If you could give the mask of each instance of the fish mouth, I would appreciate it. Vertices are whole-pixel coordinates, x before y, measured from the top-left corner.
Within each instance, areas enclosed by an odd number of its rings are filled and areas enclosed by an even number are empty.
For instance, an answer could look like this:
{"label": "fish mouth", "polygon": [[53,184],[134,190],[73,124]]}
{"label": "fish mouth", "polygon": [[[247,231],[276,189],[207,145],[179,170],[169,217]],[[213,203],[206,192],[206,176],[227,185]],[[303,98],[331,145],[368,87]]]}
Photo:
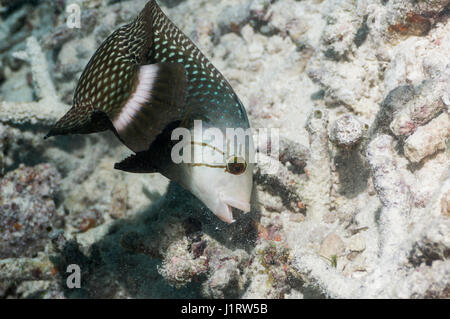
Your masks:
{"label": "fish mouth", "polygon": [[214,213],[218,218],[227,223],[232,223],[236,221],[233,219],[232,210],[233,207],[238,209],[246,213],[250,212],[250,203],[232,198],[225,196],[221,195],[219,196],[220,202],[217,208]]}

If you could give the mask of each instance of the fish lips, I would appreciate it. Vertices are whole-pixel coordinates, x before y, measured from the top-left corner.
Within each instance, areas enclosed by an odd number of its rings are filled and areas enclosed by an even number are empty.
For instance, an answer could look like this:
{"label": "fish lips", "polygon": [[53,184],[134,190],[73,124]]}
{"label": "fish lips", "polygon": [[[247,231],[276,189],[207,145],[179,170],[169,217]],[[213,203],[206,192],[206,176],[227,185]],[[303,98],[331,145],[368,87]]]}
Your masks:
{"label": "fish lips", "polygon": [[213,211],[213,212],[218,218],[227,223],[232,223],[236,221],[233,219],[232,210],[233,207],[238,209],[246,213],[250,212],[250,203],[248,202],[233,198],[227,196],[220,193],[219,198],[219,203]]}

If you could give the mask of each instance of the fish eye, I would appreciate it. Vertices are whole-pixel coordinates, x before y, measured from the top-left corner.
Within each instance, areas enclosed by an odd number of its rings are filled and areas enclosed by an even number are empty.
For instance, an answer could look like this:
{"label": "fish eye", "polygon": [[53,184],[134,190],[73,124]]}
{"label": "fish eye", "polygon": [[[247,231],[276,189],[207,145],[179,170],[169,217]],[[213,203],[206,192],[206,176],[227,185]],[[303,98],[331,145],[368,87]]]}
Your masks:
{"label": "fish eye", "polygon": [[240,157],[234,156],[227,161],[226,170],[228,172],[234,175],[239,175],[243,174],[246,170],[247,166],[246,160]]}

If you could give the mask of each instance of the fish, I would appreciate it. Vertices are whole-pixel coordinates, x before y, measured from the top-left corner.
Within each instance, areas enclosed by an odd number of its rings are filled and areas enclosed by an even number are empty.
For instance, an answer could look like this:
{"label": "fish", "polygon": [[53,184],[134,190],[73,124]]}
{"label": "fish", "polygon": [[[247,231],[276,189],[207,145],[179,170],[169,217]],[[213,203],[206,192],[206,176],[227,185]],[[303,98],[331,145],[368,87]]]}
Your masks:
{"label": "fish", "polygon": [[[227,223],[234,223],[233,208],[249,213],[253,186],[254,148],[250,125],[246,111],[241,101],[227,80],[199,49],[164,13],[155,0],[150,0],[133,22],[120,27],[107,37],[92,56],[81,75],[75,90],[72,107],[50,130],[46,137],[70,134],[89,134],[110,130],[134,154],[114,165],[115,169],[131,173],[159,173],[180,184],[200,200],[221,220]],[[179,155],[191,154],[189,160],[179,162],[174,160],[174,148],[180,149]]]}

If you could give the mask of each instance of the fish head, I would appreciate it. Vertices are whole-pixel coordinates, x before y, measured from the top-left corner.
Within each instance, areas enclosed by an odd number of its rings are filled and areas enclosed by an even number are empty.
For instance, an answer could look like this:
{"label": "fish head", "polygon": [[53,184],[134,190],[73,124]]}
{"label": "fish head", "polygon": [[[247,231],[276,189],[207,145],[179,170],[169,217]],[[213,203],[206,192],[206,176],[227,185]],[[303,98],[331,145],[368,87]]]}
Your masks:
{"label": "fish head", "polygon": [[196,166],[189,168],[189,179],[186,184],[189,191],[202,201],[218,218],[225,222],[230,223],[234,222],[232,211],[233,207],[245,212],[250,212],[250,202],[253,184],[253,164],[246,164],[239,161],[237,164],[233,163],[229,164],[240,168],[235,168],[234,172],[221,168],[217,168],[205,166]]}
{"label": "fish head", "polygon": [[187,155],[186,161],[178,166],[178,171],[172,179],[176,180],[198,198],[221,220],[228,223],[234,222],[232,209],[236,208],[244,212],[249,212],[253,185],[253,173],[254,165],[253,154],[254,150],[252,134],[250,129],[228,134],[225,129],[209,128],[204,132],[200,141],[194,132],[190,145],[187,149],[190,154],[185,154],[183,148],[183,155]]}
{"label": "fish head", "polygon": [[159,136],[148,151],[136,153],[116,164],[115,168],[123,171],[135,173],[153,173],[158,172],[173,181],[177,182],[199,199],[220,219],[225,222],[230,223],[234,221],[232,211],[235,208],[245,212],[249,212],[253,185],[254,153],[253,140],[250,129],[246,130],[247,137],[241,138],[243,134],[239,134],[232,148],[230,135],[224,135],[222,129],[212,128],[205,131],[205,135],[198,137],[196,133],[182,127],[169,129]]}

